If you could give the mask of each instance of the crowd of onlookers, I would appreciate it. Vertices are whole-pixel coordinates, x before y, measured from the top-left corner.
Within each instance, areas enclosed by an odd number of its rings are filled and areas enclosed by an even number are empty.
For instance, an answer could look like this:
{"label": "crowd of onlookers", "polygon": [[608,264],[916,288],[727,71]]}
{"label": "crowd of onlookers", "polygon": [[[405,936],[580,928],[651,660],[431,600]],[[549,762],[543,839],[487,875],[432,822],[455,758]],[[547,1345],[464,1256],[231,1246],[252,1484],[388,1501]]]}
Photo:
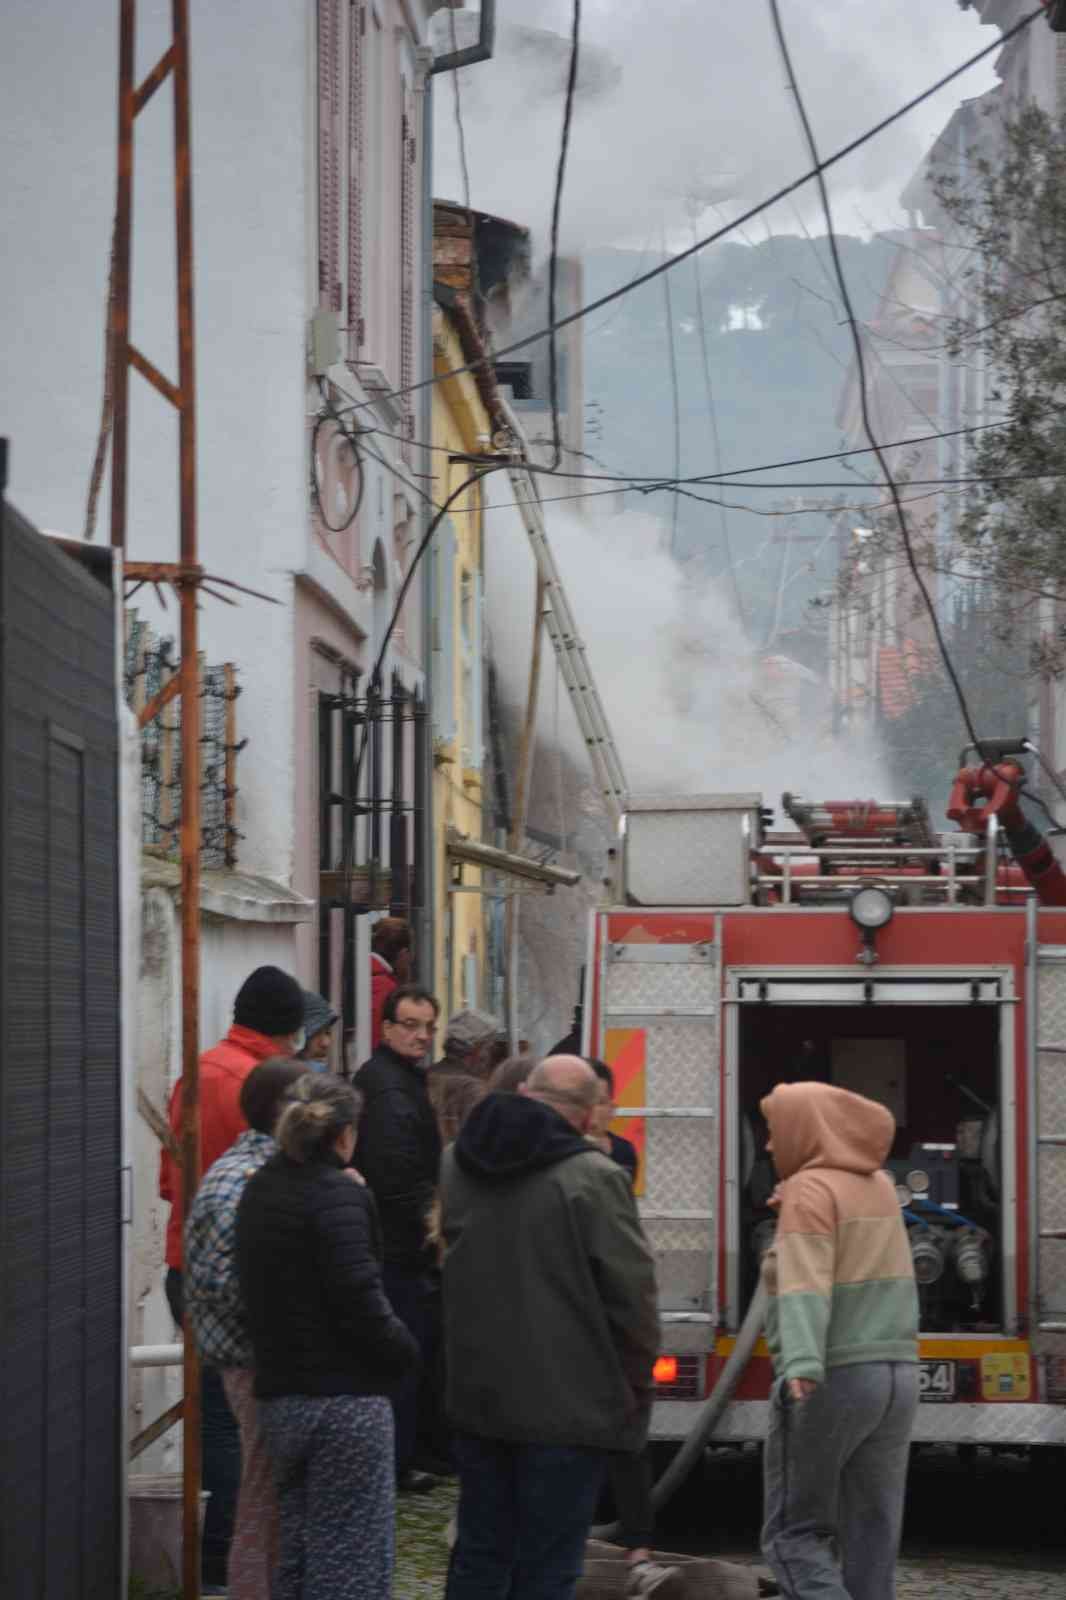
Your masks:
{"label": "crowd of onlookers", "polygon": [[[165,1286],[176,1321],[186,1316],[203,1361],[204,1584],[241,1600],[383,1600],[390,1593],[395,1495],[432,1490],[442,1477],[459,1475],[461,1494],[448,1600],[492,1594],[561,1596],[573,1589],[609,1453],[613,1455],[621,1503],[635,1505],[634,1563],[650,1583],[647,1483],[640,1459],[658,1334],[653,1269],[632,1196],[636,1151],[606,1128],[614,1110],[611,1069],[573,1055],[509,1057],[498,1019],[468,1009],[446,1021],[440,1058],[432,1049],[441,1022],[436,997],[407,978],[405,925],[389,918],[373,976],[373,1052],[349,1082],[327,1068],[338,1018],[327,1002],[276,968],[259,968],[241,985],[227,1037],[200,1058],[202,1180],[182,1233],[180,1168],[164,1150],[160,1191],[171,1203]],[[169,1105],[171,1126],[181,1127],[181,1080]]]}
{"label": "crowd of onlookers", "polygon": [[[649,1594],[670,1575],[652,1556],[651,1490],[645,1452],[659,1334],[654,1268],[634,1199],[637,1151],[608,1127],[616,1112],[611,1068],[572,1049],[508,1058],[497,1019],[468,1009],[445,1023],[442,1057],[433,1060],[441,1013],[435,996],[407,979],[405,925],[386,918],[386,947],[374,974],[373,1053],[351,1078],[327,1069],[337,1017],[325,1000],[273,966],[256,969],[238,991],[230,1031],[199,1063],[203,1177],[183,1230],[180,1166],[165,1148],[160,1190],[172,1207],[166,1242],[166,1295],[202,1355],[204,1587],[239,1600],[389,1600],[396,1493],[420,1493],[457,1474],[460,1492],[445,1600],[571,1600],[602,1487],[609,1476],[629,1562],[629,1593]],[[775,1310],[769,1329],[778,1377],[768,1453],[768,1534],[774,1566],[822,1577],[817,1531],[797,1526],[788,1506],[808,1460],[821,1463],[809,1482],[828,1495],[845,1465],[825,1442],[840,1418],[821,1398],[838,1388],[850,1419],[864,1419],[848,1464],[854,1479],[860,1445],[871,1463],[865,1514],[884,1511],[878,1570],[891,1572],[914,1383],[913,1278],[901,1221],[876,1183],[892,1134],[888,1112],[827,1085],[786,1085],[765,1103],[781,1185],[780,1261],[768,1259]],[[800,1412],[811,1420],[799,1463],[786,1459]],[[862,1218],[834,1244],[833,1205]],[[892,1592],[882,1584],[823,1590],[881,1600]],[[172,1129],[181,1126],[181,1080],[169,1105]]]}

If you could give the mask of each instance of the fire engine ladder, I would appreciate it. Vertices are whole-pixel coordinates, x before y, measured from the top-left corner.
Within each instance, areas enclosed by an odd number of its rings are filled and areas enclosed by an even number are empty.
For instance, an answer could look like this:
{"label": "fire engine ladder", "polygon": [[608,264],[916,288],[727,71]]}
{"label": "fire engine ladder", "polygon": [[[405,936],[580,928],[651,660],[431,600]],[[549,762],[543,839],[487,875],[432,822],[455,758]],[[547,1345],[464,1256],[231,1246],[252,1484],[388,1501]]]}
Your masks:
{"label": "fire engine ladder", "polygon": [[628,788],[618,751],[549,541],[534,475],[523,464],[529,453],[519,422],[508,408],[508,420],[518,444],[518,458],[508,468],[508,475],[545,591],[543,620],[591,762],[598,788],[613,822],[619,822],[628,806]]}
{"label": "fire engine ladder", "polygon": [[1031,1155],[1030,1203],[1032,1219],[1031,1276],[1036,1332],[1066,1334],[1066,946],[1039,946],[1037,908],[1031,902],[1029,927],[1030,993],[1030,1027],[1034,1040],[1031,1070]]}

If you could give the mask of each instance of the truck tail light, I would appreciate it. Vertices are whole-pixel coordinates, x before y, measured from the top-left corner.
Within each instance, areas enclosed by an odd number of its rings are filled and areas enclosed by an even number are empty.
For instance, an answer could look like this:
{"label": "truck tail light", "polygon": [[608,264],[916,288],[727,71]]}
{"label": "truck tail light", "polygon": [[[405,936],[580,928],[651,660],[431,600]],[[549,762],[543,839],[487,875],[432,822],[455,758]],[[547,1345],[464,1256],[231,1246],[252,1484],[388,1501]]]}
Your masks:
{"label": "truck tail light", "polygon": [[653,1365],[653,1376],[656,1399],[697,1400],[703,1398],[703,1370],[705,1359],[696,1353],[679,1355],[661,1355]]}

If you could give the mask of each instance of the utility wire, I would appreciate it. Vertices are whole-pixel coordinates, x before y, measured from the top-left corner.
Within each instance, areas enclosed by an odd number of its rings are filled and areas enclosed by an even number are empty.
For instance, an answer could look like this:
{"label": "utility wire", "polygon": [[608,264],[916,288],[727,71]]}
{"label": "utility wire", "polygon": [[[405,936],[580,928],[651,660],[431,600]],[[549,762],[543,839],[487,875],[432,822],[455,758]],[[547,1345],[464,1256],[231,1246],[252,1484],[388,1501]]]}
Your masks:
{"label": "utility wire", "polygon": [[[680,401],[676,341],[672,305],[672,299],[669,276],[665,274],[662,280],[664,293],[664,306],[672,402],[674,470],[674,482],[679,481],[681,476],[681,430]],[[680,497],[675,495],[672,506],[670,549],[670,554],[676,557],[680,502]]]}
{"label": "utility wire", "polygon": [[556,167],[552,214],[548,285],[548,316],[550,329],[549,350],[549,393],[552,433],[552,469],[559,467],[562,451],[558,390],[557,307],[557,287],[559,256],[559,240],[562,198],[570,138],[580,50],[581,0],[573,0],[570,55],[560,147]]}
{"label": "utility wire", "polygon": [[[651,475],[574,471],[561,467],[554,472],[554,476],[574,480],[603,481],[625,484],[669,485],[673,483],[710,484],[747,475],[831,461],[842,461],[851,457],[874,454],[870,446],[837,450],[817,455],[673,479],[667,474]],[[919,444],[1009,426],[1005,420],[949,429],[883,443],[881,449],[907,448]],[[373,434],[411,444],[431,452],[452,456],[456,453],[448,446],[409,439],[374,425],[359,432],[360,438]],[[545,473],[551,470],[546,466],[523,462],[523,469]],[[466,461],[475,462],[482,459],[489,465],[494,458],[464,457]],[[350,412],[354,407],[345,408]]]}
{"label": "utility wire", "polygon": [[[473,236],[471,206],[471,189],[464,124],[462,115],[461,96],[458,67],[454,67],[452,71],[453,101],[458,153],[462,178],[464,207],[471,227],[471,243],[473,246]],[[455,11],[453,7],[449,12],[452,52],[454,56],[458,55],[458,43]],[[471,265],[476,272],[476,253],[472,248]]]}
{"label": "utility wire", "polygon": [[815,136],[796,77],[780,14],[779,0],[768,0],[771,19],[790,89],[793,95],[812,163],[816,169],[816,180],[827,231],[827,237],[834,269],[854,348],[863,429],[880,466],[893,502],[909,567],[926,607],[939,651],[956,696],[965,726],[972,742],[980,744],[967,700],[949,651],[935,606],[914,552],[902,500],[884,451],[875,434],[871,417],[863,341],[839,252],[828,190]]}
{"label": "utility wire", "polygon": [[[991,54],[1000,51],[1005,44],[1045,13],[1042,6],[1001,33],[995,40],[814,167],[709,235],[633,279],[546,326],[497,350],[493,359],[498,360],[547,338],[640,287],[711,245],[781,201],[859,149]],[[473,370],[482,364],[480,360],[432,376],[373,399],[359,402],[354,409],[365,409],[447,380]]]}
{"label": "utility wire", "polygon": [[[708,418],[715,470],[721,471],[721,445],[712,380],[700,263],[697,257],[693,257],[693,266],[702,368]],[[719,504],[719,519],[725,557],[738,619],[743,629],[747,630],[747,618],[735,570],[727,511],[724,504]]]}

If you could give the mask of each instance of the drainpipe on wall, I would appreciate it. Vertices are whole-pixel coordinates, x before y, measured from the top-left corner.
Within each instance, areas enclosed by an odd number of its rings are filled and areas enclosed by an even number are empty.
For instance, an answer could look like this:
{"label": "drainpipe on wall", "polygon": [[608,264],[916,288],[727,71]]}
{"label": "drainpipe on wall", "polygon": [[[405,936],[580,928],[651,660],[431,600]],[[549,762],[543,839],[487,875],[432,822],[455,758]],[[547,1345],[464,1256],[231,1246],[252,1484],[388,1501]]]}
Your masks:
{"label": "drainpipe on wall", "polygon": [[[419,911],[415,950],[422,953],[422,969],[427,986],[436,989],[435,956],[435,911],[437,875],[441,865],[435,860],[433,732],[433,562],[426,558],[422,563],[422,645],[426,715],[422,726],[425,743],[425,796],[421,819],[421,838],[415,843],[422,856],[423,904]],[[422,347],[424,376],[433,376],[433,113],[432,74],[435,69],[431,61],[423,85],[422,146]],[[420,439],[432,443],[432,386],[427,385],[419,392]],[[434,511],[432,504],[423,504],[423,538]],[[432,457],[428,451],[423,454],[422,472],[432,472]]]}
{"label": "drainpipe on wall", "polygon": [[[435,74],[492,59],[495,39],[496,0],[482,0],[477,43],[430,59],[423,87],[422,145],[423,265],[422,306],[422,347],[425,376],[433,376],[433,108],[432,81]],[[427,745],[426,796],[421,825],[421,847],[424,864],[425,903],[420,910],[416,949],[428,953],[430,969],[423,968],[431,987],[435,987],[440,976],[432,969],[435,962],[435,917],[437,876],[444,864],[436,861],[433,804],[434,776],[433,751],[433,562],[424,560],[422,567],[424,685],[427,714],[424,725]],[[432,442],[432,386],[428,385],[420,391],[420,438]],[[434,508],[425,505],[423,537]],[[432,461],[424,459],[423,472],[432,472]]]}

